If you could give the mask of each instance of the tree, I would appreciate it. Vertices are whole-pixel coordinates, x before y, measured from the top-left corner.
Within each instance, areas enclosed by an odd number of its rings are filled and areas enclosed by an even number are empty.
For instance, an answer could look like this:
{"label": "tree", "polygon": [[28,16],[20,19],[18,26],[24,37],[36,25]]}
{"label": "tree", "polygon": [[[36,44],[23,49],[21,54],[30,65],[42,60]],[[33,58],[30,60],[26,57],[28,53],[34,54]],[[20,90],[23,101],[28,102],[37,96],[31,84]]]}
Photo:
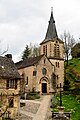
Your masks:
{"label": "tree", "polygon": [[71,52],[72,58],[80,57],[80,43],[78,43],[73,47],[71,48]]}
{"label": "tree", "polygon": [[24,51],[23,52],[22,58],[23,60],[30,57],[35,57],[40,55],[39,50],[39,46],[36,44],[34,44],[30,43],[29,47],[27,44]]}
{"label": "tree", "polygon": [[74,45],[75,44],[75,40],[73,36],[74,35],[72,35],[68,32],[65,31],[63,34],[62,36],[61,34],[61,39],[62,39],[64,43],[65,55],[65,60],[67,61],[67,65],[68,65],[68,61],[69,57],[71,54],[71,49]]}
{"label": "tree", "polygon": [[22,58],[23,60],[29,57],[29,56],[31,52],[31,51],[28,45],[26,45],[25,50],[23,52]]}
{"label": "tree", "polygon": [[32,56],[35,57],[40,55],[39,50],[39,46],[36,44],[34,44],[32,48]]}

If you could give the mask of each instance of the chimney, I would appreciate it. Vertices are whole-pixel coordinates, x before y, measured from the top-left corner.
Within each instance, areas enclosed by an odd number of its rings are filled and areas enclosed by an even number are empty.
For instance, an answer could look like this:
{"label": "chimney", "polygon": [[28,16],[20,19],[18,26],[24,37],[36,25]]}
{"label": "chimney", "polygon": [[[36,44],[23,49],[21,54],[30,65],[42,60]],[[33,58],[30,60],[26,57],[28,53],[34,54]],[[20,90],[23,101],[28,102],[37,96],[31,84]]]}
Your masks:
{"label": "chimney", "polygon": [[6,57],[12,60],[12,54],[8,54],[4,56],[6,56]]}

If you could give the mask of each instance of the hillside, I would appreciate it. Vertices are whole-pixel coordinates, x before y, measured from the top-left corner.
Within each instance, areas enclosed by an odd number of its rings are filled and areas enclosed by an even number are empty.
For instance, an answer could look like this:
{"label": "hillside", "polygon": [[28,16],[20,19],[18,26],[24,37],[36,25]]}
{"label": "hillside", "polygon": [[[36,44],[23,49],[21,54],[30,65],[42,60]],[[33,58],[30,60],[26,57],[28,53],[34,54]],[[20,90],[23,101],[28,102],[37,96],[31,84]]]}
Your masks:
{"label": "hillside", "polygon": [[68,86],[68,87],[73,90],[74,88],[75,90],[75,84],[77,80],[80,80],[80,58],[76,58],[69,60],[69,63],[67,67],[66,62],[65,63],[65,84],[70,86]]}

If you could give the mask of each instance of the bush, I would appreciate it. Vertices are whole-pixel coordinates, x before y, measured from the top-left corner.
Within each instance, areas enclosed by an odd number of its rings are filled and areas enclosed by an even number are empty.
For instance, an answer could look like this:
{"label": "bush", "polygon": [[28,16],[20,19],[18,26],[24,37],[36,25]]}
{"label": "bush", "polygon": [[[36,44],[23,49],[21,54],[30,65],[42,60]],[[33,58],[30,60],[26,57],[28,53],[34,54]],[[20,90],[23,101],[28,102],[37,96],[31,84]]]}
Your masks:
{"label": "bush", "polygon": [[54,108],[58,105],[58,101],[56,97],[57,96],[53,96],[51,102],[51,107]]}
{"label": "bush", "polygon": [[41,98],[40,97],[39,93],[35,91],[35,88],[33,88],[31,93],[30,91],[27,95],[26,99],[32,100],[37,99]]}
{"label": "bush", "polygon": [[27,95],[26,99],[30,100],[39,99],[40,97],[40,95],[38,94],[27,94]]}
{"label": "bush", "polygon": [[79,101],[80,103],[80,95],[77,95],[76,97],[77,101]]}

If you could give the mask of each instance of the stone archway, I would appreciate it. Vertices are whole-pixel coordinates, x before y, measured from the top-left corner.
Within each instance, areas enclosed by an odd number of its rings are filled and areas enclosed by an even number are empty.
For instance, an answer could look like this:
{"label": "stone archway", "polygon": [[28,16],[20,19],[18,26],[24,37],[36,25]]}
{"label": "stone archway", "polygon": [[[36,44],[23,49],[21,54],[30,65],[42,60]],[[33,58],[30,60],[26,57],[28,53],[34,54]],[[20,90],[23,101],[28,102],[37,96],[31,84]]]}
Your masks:
{"label": "stone archway", "polygon": [[41,78],[39,82],[41,89],[40,87],[40,92],[43,93],[48,93],[49,91],[49,83],[50,85],[49,79],[45,76]]}

